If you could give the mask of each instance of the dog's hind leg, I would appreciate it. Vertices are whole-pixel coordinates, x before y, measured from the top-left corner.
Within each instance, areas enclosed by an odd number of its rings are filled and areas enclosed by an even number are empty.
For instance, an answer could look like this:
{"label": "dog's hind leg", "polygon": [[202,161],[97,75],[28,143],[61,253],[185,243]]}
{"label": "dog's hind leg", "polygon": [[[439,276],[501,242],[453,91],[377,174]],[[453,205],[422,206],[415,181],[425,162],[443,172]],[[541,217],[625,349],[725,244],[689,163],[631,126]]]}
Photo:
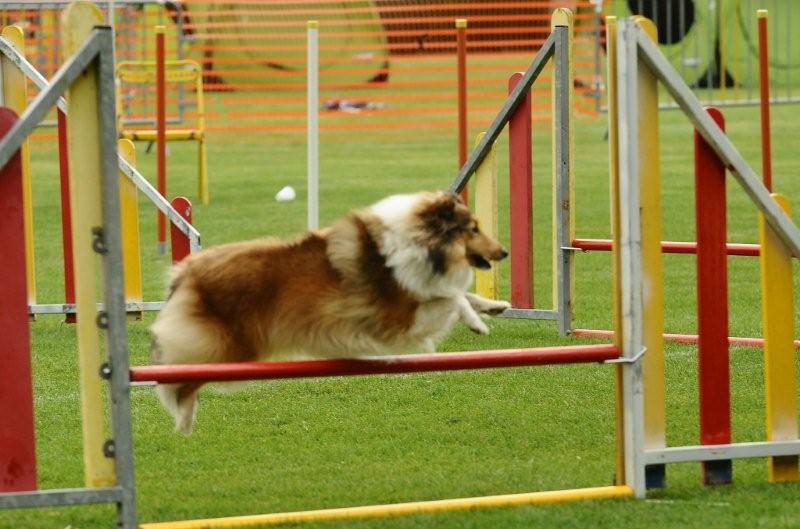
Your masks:
{"label": "dog's hind leg", "polygon": [[499,315],[512,306],[506,301],[493,300],[485,298],[476,294],[470,293],[465,293],[465,296],[471,307],[477,312],[492,315]]}

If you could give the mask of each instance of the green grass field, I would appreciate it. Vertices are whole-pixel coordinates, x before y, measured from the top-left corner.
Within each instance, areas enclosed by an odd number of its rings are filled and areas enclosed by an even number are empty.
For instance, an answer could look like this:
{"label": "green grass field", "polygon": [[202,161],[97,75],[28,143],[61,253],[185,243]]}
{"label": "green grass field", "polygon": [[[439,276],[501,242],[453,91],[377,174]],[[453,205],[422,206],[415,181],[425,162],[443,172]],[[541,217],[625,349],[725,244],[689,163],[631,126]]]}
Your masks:
{"label": "green grass field", "polygon": [[[614,473],[614,402],[612,370],[609,366],[585,365],[447,373],[251,383],[235,394],[204,388],[195,433],[188,439],[176,433],[150,388],[132,389],[138,507],[141,522],[187,519],[608,485]],[[734,485],[703,489],[697,463],[670,466],[667,489],[650,493],[648,500],[612,500],[310,525],[315,528],[642,527],[796,527],[800,484],[769,485],[764,460],[734,462]],[[194,217],[205,246],[266,235],[296,236],[305,226],[305,144],[303,136],[215,135],[210,140],[211,205],[195,205]],[[417,135],[323,136],[321,159],[321,214],[323,224],[390,193],[447,187],[456,172],[455,132],[421,128]],[[38,463],[41,489],[83,485],[75,329],[53,315],[32,323]],[[694,239],[692,140],[689,123],[675,110],[661,114],[664,240]],[[40,141],[33,148],[37,272],[40,302],[60,302],[63,295],[55,150]],[[578,119],[576,130],[577,231],[580,237],[609,236],[607,149],[605,115],[595,120]],[[695,347],[674,344],[667,347],[668,444],[675,445],[698,443]],[[734,441],[764,439],[762,356],[759,349],[735,347],[731,350]],[[536,126],[534,136],[537,306],[551,305],[550,146],[546,127]],[[494,319],[490,337],[477,337],[460,325],[440,349],[448,351],[593,342],[558,336],[553,323]],[[611,300],[609,254],[578,255],[576,327],[609,328]],[[105,528],[114,526],[113,506],[84,507],[0,512],[1,529]],[[665,255],[666,327],[671,333],[696,331],[693,257]],[[731,335],[760,336],[758,260],[730,258]],[[773,109],[775,189],[800,201],[800,167],[794,146],[800,107],[784,106]],[[168,259],[155,254],[154,210],[142,201],[141,217],[146,300],[162,299]],[[726,111],[729,133],[751,165],[760,171],[758,109],[738,108]],[[729,179],[729,241],[757,242],[756,211],[733,180]],[[196,201],[195,145],[171,144],[169,195],[184,194]],[[147,363],[151,314],[129,325],[130,351],[134,364]],[[507,151],[504,137],[499,148],[501,234],[507,243]],[[293,203],[275,203],[273,196],[283,185],[295,185],[299,198]],[[154,157],[140,145],[139,163],[145,175],[154,176]]]}

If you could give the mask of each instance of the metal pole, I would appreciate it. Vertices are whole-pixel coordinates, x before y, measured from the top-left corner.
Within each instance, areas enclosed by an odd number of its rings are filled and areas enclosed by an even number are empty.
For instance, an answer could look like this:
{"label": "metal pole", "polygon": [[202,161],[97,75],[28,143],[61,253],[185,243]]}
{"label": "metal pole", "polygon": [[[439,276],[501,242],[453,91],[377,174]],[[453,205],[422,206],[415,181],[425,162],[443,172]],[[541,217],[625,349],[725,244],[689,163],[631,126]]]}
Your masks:
{"label": "metal pole", "polygon": [[569,26],[555,26],[554,31],[556,36],[555,59],[554,141],[555,145],[555,195],[554,220],[556,232],[556,244],[554,250],[556,261],[556,309],[559,315],[558,326],[560,335],[566,335],[571,329],[572,300],[570,299],[571,271],[570,261],[572,253],[564,249],[570,246],[570,211],[573,206],[570,200],[570,167],[571,163],[569,150],[570,136],[570,94],[571,88],[569,78]]}
{"label": "metal pole", "polygon": [[107,326],[107,347],[109,362],[107,375],[110,379],[111,409],[113,438],[107,445],[107,451],[114,456],[117,478],[117,484],[122,490],[122,496],[118,504],[118,526],[124,529],[136,529],[137,525],[133,455],[133,445],[129,388],[128,356],[126,326],[127,319],[124,292],[117,146],[113,31],[109,28],[99,28],[102,36],[98,65],[99,108],[102,167],[102,200],[103,234],[106,251],[103,255],[103,268],[105,312],[105,319]]}
{"label": "metal pole", "polygon": [[622,356],[629,361],[623,364],[622,385],[625,475],[625,483],[633,489],[636,497],[644,497],[646,493],[644,455],[644,410],[642,368],[643,343],[642,338],[642,271],[638,144],[638,95],[637,86],[638,68],[635,23],[628,19],[619,22],[617,54],[617,97],[619,140],[619,173],[620,269],[621,307],[622,316],[620,341],[622,348]]}

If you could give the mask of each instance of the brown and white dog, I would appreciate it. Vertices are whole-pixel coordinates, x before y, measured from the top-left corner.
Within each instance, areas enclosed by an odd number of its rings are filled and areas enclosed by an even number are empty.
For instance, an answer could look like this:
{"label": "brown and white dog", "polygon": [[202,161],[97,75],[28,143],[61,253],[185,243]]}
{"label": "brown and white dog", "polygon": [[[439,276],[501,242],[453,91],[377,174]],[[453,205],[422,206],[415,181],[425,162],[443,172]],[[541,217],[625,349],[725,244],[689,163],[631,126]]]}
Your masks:
{"label": "brown and white dog", "polygon": [[[330,227],[309,233],[293,243],[267,239],[221,245],[191,255],[173,269],[168,300],[152,326],[154,364],[206,363],[268,360],[276,356],[343,357],[432,352],[459,319],[478,335],[490,332],[478,313],[499,314],[509,307],[508,302],[490,300],[466,292],[473,278],[472,267],[488,269],[491,262],[508,256],[500,244],[481,231],[475,218],[457,195],[441,191],[389,196],[364,210],[352,212]],[[190,434],[197,407],[197,393],[202,383],[164,384],[157,388],[161,402],[174,417],[178,431]]]}

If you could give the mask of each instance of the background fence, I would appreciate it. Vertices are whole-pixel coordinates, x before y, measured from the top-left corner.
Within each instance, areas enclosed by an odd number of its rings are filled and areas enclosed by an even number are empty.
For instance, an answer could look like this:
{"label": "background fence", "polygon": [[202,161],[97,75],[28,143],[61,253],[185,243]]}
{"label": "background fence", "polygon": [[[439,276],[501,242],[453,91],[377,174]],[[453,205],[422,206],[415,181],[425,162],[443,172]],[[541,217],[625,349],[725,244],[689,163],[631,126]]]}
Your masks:
{"label": "background fence", "polygon": [[[403,135],[417,135],[423,130],[457,129],[456,44],[455,18],[467,18],[469,127],[476,132],[485,128],[505,95],[508,73],[525,69],[549,31],[549,14],[557,7],[567,7],[575,11],[576,113],[593,114],[604,109],[605,33],[603,16],[641,14],[652,18],[658,27],[660,48],[703,100],[717,105],[755,103],[758,98],[756,9],[770,10],[770,70],[774,102],[800,102],[800,39],[794,38],[792,25],[800,19],[795,0],[506,0],[502,1],[404,0],[182,0],[167,2],[148,0],[98,1],[106,13],[114,6],[109,22],[115,25],[117,60],[153,60],[154,25],[166,25],[168,58],[190,58],[202,63],[205,90],[210,94],[206,111],[209,131],[288,133],[305,131],[305,80],[306,20],[320,21],[320,55],[321,130],[328,138],[359,133]],[[26,31],[29,57],[48,78],[61,63],[57,19],[67,0],[4,2],[0,9],[0,23],[20,23]],[[149,127],[155,112],[153,86],[121,86],[120,93],[126,119]],[[193,118],[193,93],[169,86],[168,119],[174,122]],[[534,119],[550,120],[547,71],[543,83],[534,94]]]}
{"label": "background fence", "polygon": [[660,48],[676,69],[705,102],[717,104],[754,104],[758,102],[759,85],[757,9],[769,10],[770,24],[769,42],[771,98],[774,103],[800,102],[800,42],[798,38],[800,18],[800,4],[794,0],[605,0],[604,14],[622,16],[640,14],[652,19],[658,28]]}
{"label": "background fence", "polygon": [[[567,6],[576,12],[576,53],[579,112],[594,113],[597,105],[591,94],[599,84],[595,73],[597,30],[595,8],[589,0],[555,0],[470,2],[399,0],[302,0],[298,2],[251,0],[228,2],[216,0],[188,0],[162,4],[141,0],[114,1],[114,23],[117,30],[117,53],[119,61],[152,59],[155,24],[167,25],[168,58],[186,57],[202,63],[205,89],[208,94],[208,130],[240,132],[305,132],[305,80],[306,20],[320,21],[320,102],[327,110],[320,119],[321,133],[366,133],[419,134],[420,129],[457,129],[456,42],[455,18],[468,19],[468,87],[470,128],[486,127],[506,94],[508,73],[525,69],[548,34],[552,9]],[[56,19],[64,1],[5,4],[0,10],[4,22],[24,23],[31,59],[48,77],[59,64]],[[145,120],[154,114],[154,98],[147,87],[121,87],[127,117]],[[191,93],[182,95],[171,89],[169,117],[175,120],[184,109],[191,119]],[[539,98],[534,97],[538,119],[549,119],[550,105],[545,81]],[[108,2],[98,3],[108,13]]]}

